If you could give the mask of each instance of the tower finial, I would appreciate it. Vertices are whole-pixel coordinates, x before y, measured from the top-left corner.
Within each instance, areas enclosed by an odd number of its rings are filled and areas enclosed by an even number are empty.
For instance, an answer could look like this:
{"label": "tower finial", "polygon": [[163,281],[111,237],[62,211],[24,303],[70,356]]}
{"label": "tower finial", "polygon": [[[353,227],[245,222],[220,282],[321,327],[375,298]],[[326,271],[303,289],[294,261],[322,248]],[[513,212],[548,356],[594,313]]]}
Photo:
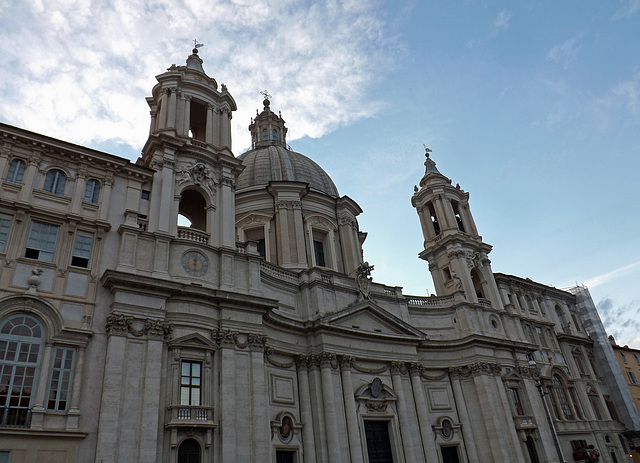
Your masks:
{"label": "tower finial", "polygon": [[198,48],[199,48],[205,45],[204,44],[197,41],[197,39],[194,39],[194,47],[192,51],[195,54],[199,53],[198,52]]}
{"label": "tower finial", "polygon": [[432,149],[428,148],[424,143],[423,146],[425,150],[425,155],[428,160],[430,156],[430,154],[432,151]]}

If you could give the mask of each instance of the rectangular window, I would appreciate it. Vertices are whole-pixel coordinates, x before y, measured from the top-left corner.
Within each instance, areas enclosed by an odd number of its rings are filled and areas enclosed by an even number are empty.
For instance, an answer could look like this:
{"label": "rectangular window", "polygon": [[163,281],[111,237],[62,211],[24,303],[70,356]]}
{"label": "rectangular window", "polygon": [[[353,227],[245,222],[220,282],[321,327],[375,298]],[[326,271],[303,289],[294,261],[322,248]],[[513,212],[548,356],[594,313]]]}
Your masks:
{"label": "rectangular window", "polygon": [[638,384],[638,381],[634,373],[634,372],[628,370],[627,372],[628,378],[629,376],[630,383],[635,385]]}
{"label": "rectangular window", "polygon": [[510,390],[512,398],[516,412],[516,415],[520,416],[524,416],[524,411],[521,400],[519,396],[518,388],[510,388]]}
{"label": "rectangular window", "polygon": [[295,463],[296,459],[295,458],[295,451],[283,450],[276,450],[276,463]]}
{"label": "rectangular window", "polygon": [[142,190],[141,195],[141,199],[144,200],[149,200],[150,198],[150,191],[146,190]]}
{"label": "rectangular window", "polygon": [[595,395],[589,395],[589,400],[592,408],[594,412],[595,417],[598,421],[602,419],[602,415],[599,403],[599,398]]}
{"label": "rectangular window", "polygon": [[33,221],[30,228],[25,251],[25,257],[39,260],[52,263],[54,255],[59,227],[60,226]]}
{"label": "rectangular window", "polygon": [[11,453],[12,452],[3,450],[1,451],[0,452],[0,463],[10,463],[10,457]]}
{"label": "rectangular window", "polygon": [[546,348],[548,345],[546,337],[543,331],[540,327],[535,327],[535,330],[542,346]]}
{"label": "rectangular window", "polygon": [[49,392],[47,406],[47,410],[63,411],[67,410],[70,397],[73,366],[75,355],[75,349],[71,348],[55,347],[53,354],[53,358],[52,371],[49,386]]}
{"label": "rectangular window", "polygon": [[181,368],[181,372],[180,405],[201,405],[201,362],[182,361]]}
{"label": "rectangular window", "polygon": [[6,244],[8,239],[11,223],[11,219],[0,217],[0,252],[5,252]]}
{"label": "rectangular window", "polygon": [[315,262],[316,266],[325,267],[326,267],[325,255],[324,250],[324,245],[322,241],[318,241],[314,239],[313,242],[315,258]]}
{"label": "rectangular window", "polygon": [[76,236],[72,255],[71,264],[73,266],[84,268],[88,268],[91,254],[93,240],[93,236],[79,233],[77,233]]}

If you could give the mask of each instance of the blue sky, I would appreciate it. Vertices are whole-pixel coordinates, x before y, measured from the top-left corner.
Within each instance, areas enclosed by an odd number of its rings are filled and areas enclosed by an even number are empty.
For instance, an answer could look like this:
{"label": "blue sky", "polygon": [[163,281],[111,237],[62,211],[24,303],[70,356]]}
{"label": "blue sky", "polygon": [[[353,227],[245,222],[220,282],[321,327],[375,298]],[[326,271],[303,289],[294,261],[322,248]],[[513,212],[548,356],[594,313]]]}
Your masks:
{"label": "blue sky", "polygon": [[98,0],[0,0],[0,121],[135,160],[145,140],[150,119],[144,98],[149,95],[156,76],[173,63],[183,64],[195,38],[206,45],[199,50],[208,74],[227,86],[239,105],[233,120],[234,152],[239,155],[249,146],[248,123],[263,99],[259,92],[266,88],[272,96],[272,108],[286,119],[292,148],[315,159],[333,178],[340,192],[361,204],[360,228],[368,233],[364,257],[375,266],[374,280],[403,287],[409,295],[435,292],[426,263],[416,258],[424,240],[409,198],[424,172],[424,143],[431,148],[439,169],[470,194],[471,209],[483,239],[495,247],[490,256],[494,271],[518,275],[561,288],[587,284],[609,332],[622,344],[640,347],[640,190],[638,179],[640,163],[640,0],[494,1],[390,1],[338,0],[322,2],[277,0],[194,1]]}

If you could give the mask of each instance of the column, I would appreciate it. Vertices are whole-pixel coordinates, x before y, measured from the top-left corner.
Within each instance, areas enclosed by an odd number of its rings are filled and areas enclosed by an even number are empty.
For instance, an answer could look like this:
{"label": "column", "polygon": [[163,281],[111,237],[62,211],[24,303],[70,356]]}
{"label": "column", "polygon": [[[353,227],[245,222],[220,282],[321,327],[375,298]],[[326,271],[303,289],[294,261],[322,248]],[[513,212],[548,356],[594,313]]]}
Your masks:
{"label": "column", "polygon": [[363,453],[360,435],[358,425],[358,420],[354,395],[354,391],[351,373],[355,360],[353,356],[341,356],[340,361],[343,395],[344,399],[346,420],[350,458],[351,463],[363,463]]}
{"label": "column", "polygon": [[435,443],[435,435],[432,427],[428,409],[423,385],[421,377],[421,373],[423,369],[422,365],[414,362],[409,365],[412,388],[417,411],[421,437],[425,456],[427,462],[437,462],[439,461]]}
{"label": "column", "polygon": [[235,374],[235,352],[232,346],[225,343],[220,351],[221,355],[221,370],[224,375],[224,381],[222,381],[220,399],[220,430],[222,446],[222,461],[229,462],[238,461],[237,456],[237,445],[236,438],[238,431],[236,428],[235,385],[236,381]]}
{"label": "column", "polygon": [[82,200],[83,201],[86,188],[87,171],[86,166],[82,165],[79,169],[76,177],[72,199],[72,204],[71,209],[72,213],[77,214],[81,213]]}
{"label": "column", "polygon": [[257,462],[264,458],[270,451],[270,446],[268,438],[269,420],[267,414],[267,405],[269,401],[265,375],[264,362],[264,350],[266,343],[266,336],[249,334],[252,387],[251,396],[253,403],[253,412],[252,416],[253,426],[253,436],[254,444],[252,447],[252,461]]}
{"label": "column", "polygon": [[301,419],[303,427],[302,429],[303,451],[303,461],[306,463],[316,463],[315,445],[311,398],[309,391],[309,381],[308,374],[309,358],[306,356],[298,356],[296,360],[300,408]]}
{"label": "column", "polygon": [[333,374],[332,376],[333,363],[336,362],[336,355],[324,352],[320,355],[321,369],[322,395],[324,403],[325,417],[325,425],[328,441],[329,463],[339,463],[343,460],[340,448],[340,436],[338,431],[335,398],[335,392],[333,386]]}
{"label": "column", "polygon": [[167,93],[169,90],[164,88],[162,91],[160,107],[160,112],[158,120],[158,129],[161,130],[165,129],[167,124],[168,99]]}
{"label": "column", "polygon": [[107,174],[103,181],[101,186],[103,190],[102,193],[102,198],[100,202],[99,209],[99,219],[107,221],[108,217],[110,198],[111,192],[114,179],[112,174]]}
{"label": "column", "polygon": [[416,453],[411,436],[414,434],[415,430],[411,425],[408,415],[407,401],[406,400],[403,388],[401,372],[402,363],[393,361],[390,366],[393,388],[397,395],[398,418],[400,423],[401,435],[402,447],[404,451],[405,459],[408,462],[417,462]]}
{"label": "column", "polygon": [[168,89],[169,95],[168,120],[168,124],[167,124],[169,128],[173,128],[175,131],[176,121],[176,116],[177,108],[176,101],[177,99],[176,88]]}
{"label": "column", "polygon": [[322,380],[320,370],[320,356],[313,354],[308,357],[309,361],[309,373],[311,402],[313,413],[313,423],[315,434],[316,452],[316,460],[323,463],[328,461],[329,457],[327,451],[327,434],[325,428],[325,411],[323,406],[322,385]]}
{"label": "column", "polygon": [[275,235],[279,238],[277,245],[279,255],[278,264],[287,267],[291,262],[290,241],[289,237],[288,214],[287,202],[276,198],[275,202],[276,210],[276,222],[279,234]]}
{"label": "column", "polygon": [[32,189],[34,189],[36,176],[38,171],[38,167],[41,159],[40,153],[34,151],[27,164],[23,178],[23,185],[21,189],[18,201],[21,202],[31,202]]}
{"label": "column", "polygon": [[40,379],[36,390],[35,401],[33,408],[31,426],[34,429],[42,429],[42,424],[46,401],[46,392],[49,381],[49,375],[51,363],[51,357],[53,348],[51,344],[47,343],[45,347],[42,360],[40,364],[41,366],[39,374]]}
{"label": "column", "polygon": [[469,460],[469,463],[480,463],[476,448],[475,437],[474,439],[473,430],[467,409],[459,377],[459,368],[449,368],[449,375],[457,410],[462,426],[462,433]]}
{"label": "column", "polygon": [[205,142],[208,144],[213,144],[213,126],[214,108],[212,104],[207,104],[207,109],[206,117]]}
{"label": "column", "polygon": [[188,137],[190,129],[190,106],[191,96],[185,95],[183,96],[184,102],[183,127],[183,135]]}

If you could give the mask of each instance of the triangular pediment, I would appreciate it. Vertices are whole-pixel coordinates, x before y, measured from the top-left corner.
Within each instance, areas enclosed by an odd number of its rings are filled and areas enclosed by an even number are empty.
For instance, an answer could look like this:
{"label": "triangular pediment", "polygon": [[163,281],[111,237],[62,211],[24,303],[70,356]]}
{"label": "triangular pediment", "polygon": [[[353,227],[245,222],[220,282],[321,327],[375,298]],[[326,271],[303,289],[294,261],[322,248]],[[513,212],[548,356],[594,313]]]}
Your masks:
{"label": "triangular pediment", "polygon": [[389,336],[409,338],[426,339],[425,334],[384,309],[371,301],[364,301],[359,303],[353,304],[344,309],[326,316],[319,321],[320,326],[371,335]]}
{"label": "triangular pediment", "polygon": [[169,343],[169,347],[173,348],[177,347],[186,348],[202,349],[213,350],[218,349],[216,345],[213,341],[208,339],[204,336],[198,333],[192,333],[181,337],[174,339]]}

